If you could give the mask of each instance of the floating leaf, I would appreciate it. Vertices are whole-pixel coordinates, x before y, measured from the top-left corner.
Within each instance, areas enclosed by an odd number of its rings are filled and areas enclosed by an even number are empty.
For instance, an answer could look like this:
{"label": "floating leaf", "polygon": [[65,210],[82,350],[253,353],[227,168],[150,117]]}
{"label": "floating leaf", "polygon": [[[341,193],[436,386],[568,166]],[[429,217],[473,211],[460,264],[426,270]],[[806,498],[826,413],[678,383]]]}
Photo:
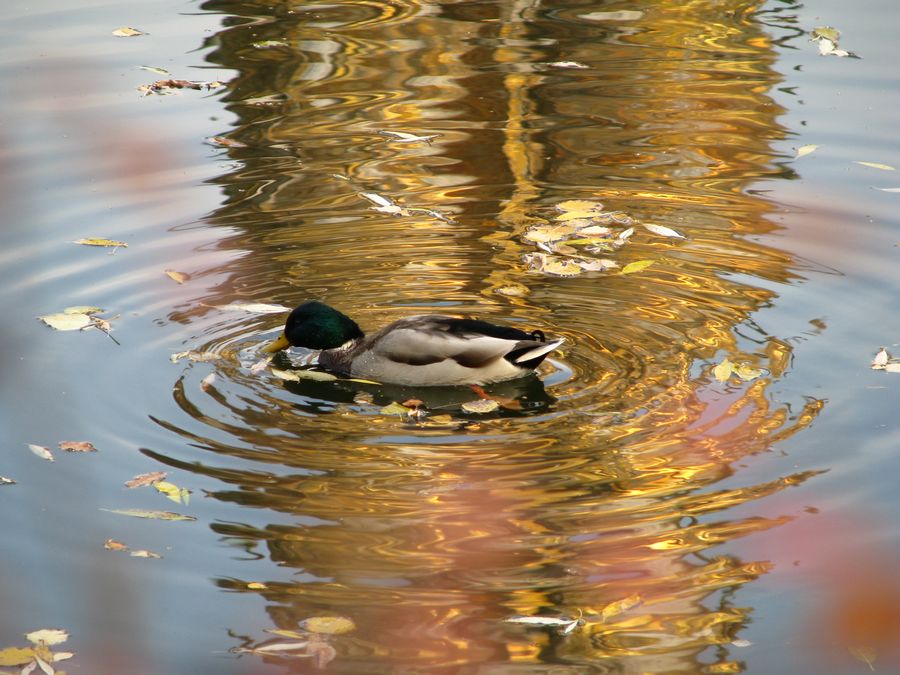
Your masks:
{"label": "floating leaf", "polygon": [[133,517],[173,521],[196,521],[195,517],[167,511],[136,509],[109,509],[101,508],[100,510],[121,515]]}
{"label": "floating leaf", "polygon": [[180,359],[185,358],[193,362],[208,362],[217,360],[223,357],[219,354],[212,352],[200,352],[192,350],[175,353],[170,356],[170,361],[173,363],[177,363]]}
{"label": "floating leaf", "polygon": [[548,64],[551,67],[569,69],[585,69],[589,68],[589,66],[579,62],[571,61],[560,61],[556,62],[552,62]]}
{"label": "floating leaf", "polygon": [[155,489],[164,495],[169,499],[177,503],[186,504],[189,502],[190,491],[185,488],[181,488],[169,482],[160,480],[152,484]]}
{"label": "floating leaf", "polygon": [[[612,230],[608,226],[594,225],[589,226],[578,229],[578,235],[590,237],[598,236],[603,237],[611,235]],[[574,243],[574,241],[570,241],[570,243]]]}
{"label": "floating leaf", "polygon": [[396,415],[402,415],[400,416],[408,415],[412,410],[396,402],[392,402],[392,403],[380,409],[380,414],[389,416]]}
{"label": "floating leaf", "polygon": [[10,666],[25,665],[31,663],[36,656],[35,650],[31,648],[24,648],[11,647],[0,650],[0,666]]}
{"label": "floating leaf", "polygon": [[254,590],[264,590],[268,588],[267,584],[260,582],[250,582],[245,586],[249,589]]}
{"label": "floating leaf", "polygon": [[5,476],[0,475],[0,485],[9,485],[14,484],[17,482],[16,481],[12,479]]}
{"label": "floating leaf", "polygon": [[424,136],[417,135],[404,132],[398,132],[383,130],[376,132],[382,135],[388,137],[395,142],[400,143],[408,143],[425,142],[430,145],[433,139],[442,135],[440,134],[435,134]]}
{"label": "floating leaf", "polygon": [[69,313],[62,312],[39,316],[38,318],[52,328],[62,331],[82,330],[93,325],[91,317],[87,314]]}
{"label": "floating leaf", "polygon": [[218,309],[223,310],[245,311],[247,312],[264,314],[279,313],[290,311],[290,308],[280,305],[260,303],[232,303],[227,305],[221,305],[217,306]]}
{"label": "floating leaf", "polygon": [[810,34],[812,40],[816,40],[825,39],[830,40],[833,42],[838,42],[841,33],[838,29],[828,26],[820,26],[813,29]]}
{"label": "floating leaf", "polygon": [[800,158],[807,155],[812,153],[822,146],[815,144],[806,144],[797,149],[795,158]]}
{"label": "floating leaf", "polygon": [[720,382],[726,382],[730,377],[734,369],[734,364],[726,357],[722,362],[715,366],[713,373],[714,377]]}
{"label": "floating leaf", "polygon": [[645,223],[644,227],[651,232],[664,237],[679,238],[686,238],[682,234],[668,227],[650,223]]}
{"label": "floating leaf", "polygon": [[129,246],[126,242],[102,238],[81,238],[83,239],[74,240],[73,243],[90,246],[120,248],[126,248]]}
{"label": "floating leaf", "polygon": [[119,37],[131,37],[135,36],[146,35],[147,33],[134,28],[125,26],[116,29],[112,31],[112,35]]}
{"label": "floating leaf", "polygon": [[183,284],[185,282],[190,279],[190,275],[185,273],[169,269],[165,269],[165,274],[170,278],[179,284]]}
{"label": "floating leaf", "polygon": [[566,200],[556,204],[556,209],[565,212],[590,212],[602,210],[603,204],[598,201],[574,199],[572,200]]}
{"label": "floating leaf", "polygon": [[191,81],[180,79],[162,79],[154,82],[148,85],[139,85],[138,90],[146,96],[150,94],[161,94],[172,93],[168,90],[179,89],[208,90],[224,86],[222,82],[216,81]]}
{"label": "floating leaf", "polygon": [[144,549],[137,549],[129,552],[130,557],[162,559],[161,555],[152,551]]}
{"label": "floating leaf", "polygon": [[741,648],[748,647],[752,645],[751,641],[744,639],[737,639],[730,642],[733,646]]}
{"label": "floating leaf", "polygon": [[875,671],[874,663],[876,662],[877,653],[874,648],[866,646],[859,647],[848,647],[848,651],[853,657],[867,665],[871,671]]}
{"label": "floating leaf", "polygon": [[497,410],[500,406],[497,401],[490,399],[479,399],[477,400],[468,402],[461,404],[461,409],[466,412],[477,414],[486,414]]}
{"label": "floating leaf", "polygon": [[201,381],[200,387],[203,392],[207,392],[213,385],[215,381],[216,377],[216,373],[213,372],[204,377]]}
{"label": "floating leaf", "polygon": [[167,472],[159,471],[140,474],[132,478],[125,482],[125,486],[129,488],[134,488],[147,486],[159,481],[164,480],[167,476]]}
{"label": "floating leaf", "polygon": [[311,617],[306,619],[300,623],[302,628],[312,633],[335,635],[348,633],[353,631],[356,627],[354,622],[350,618],[339,616],[323,616],[321,617]]}
{"label": "floating leaf", "polygon": [[621,614],[642,604],[644,599],[638,594],[633,594],[625,598],[610,603],[603,608],[600,613],[602,620],[606,621],[608,619]]}
{"label": "floating leaf", "polygon": [[97,448],[90,442],[86,441],[62,441],[58,443],[59,449],[70,452],[96,452]]}
{"label": "floating leaf", "polygon": [[219,147],[242,148],[249,147],[245,143],[223,136],[214,136],[206,138],[206,143]]}
{"label": "floating leaf", "polygon": [[283,47],[287,47],[289,46],[287,42],[279,40],[261,40],[263,41],[258,41],[251,44],[254,48],[261,49]]}
{"label": "floating leaf", "polygon": [[523,238],[531,242],[540,243],[560,241],[564,239],[575,232],[575,227],[564,225],[546,225],[532,228],[527,231],[523,234]]}
{"label": "floating leaf", "polygon": [[552,257],[548,257],[543,266],[539,269],[544,273],[556,276],[574,276],[582,272],[582,267],[572,260]]}
{"label": "floating leaf", "polygon": [[26,639],[33,644],[37,645],[44,644],[42,645],[50,646],[64,642],[69,638],[69,633],[61,629],[42,629],[25,634]]}
{"label": "floating leaf", "polygon": [[654,260],[640,260],[627,264],[621,269],[620,274],[632,274],[643,270],[654,264]]}
{"label": "floating leaf", "polygon": [[496,288],[494,292],[498,294],[510,297],[524,297],[529,294],[529,289],[525,286],[521,284],[511,284]]}
{"label": "floating leaf", "polygon": [[888,363],[890,356],[886,350],[882,347],[871,362],[871,369],[884,369]]}
{"label": "floating leaf", "polygon": [[504,619],[505,622],[538,627],[552,627],[561,629],[564,634],[570,633],[579,623],[581,619],[573,619],[565,617],[524,616],[518,615]]}
{"label": "floating leaf", "polygon": [[580,260],[575,261],[577,265],[586,271],[606,271],[606,270],[619,267],[618,263],[613,260],[600,258],[602,259]]}
{"label": "floating leaf", "polygon": [[140,69],[156,74],[163,75],[170,75],[169,71],[162,68],[150,66],[139,66],[139,70]]}
{"label": "floating leaf", "polygon": [[861,161],[854,161],[854,163],[864,166],[881,170],[890,171],[896,170],[895,167],[885,164],[871,162]]}
{"label": "floating leaf", "polygon": [[887,364],[883,369],[887,372],[895,373],[900,372],[900,363],[892,362]]}
{"label": "floating leaf", "polygon": [[733,373],[739,377],[742,381],[750,381],[759,377],[764,372],[760,369],[745,364],[733,366]]}
{"label": "floating leaf", "polygon": [[116,540],[110,538],[106,540],[104,544],[104,548],[108,550],[117,551],[129,551],[128,546],[123,543]]}
{"label": "floating leaf", "polygon": [[376,193],[366,192],[360,192],[359,195],[380,207],[388,207],[393,205],[392,201]]}
{"label": "floating leaf", "polygon": [[47,447],[35,444],[28,444],[27,447],[37,456],[41,458],[51,462],[55,461],[53,456],[51,452]]}
{"label": "floating leaf", "polygon": [[284,380],[298,382],[302,380],[323,381],[334,381],[338,379],[335,375],[326,372],[306,369],[300,369],[288,371],[272,368],[270,372],[277,377]]}

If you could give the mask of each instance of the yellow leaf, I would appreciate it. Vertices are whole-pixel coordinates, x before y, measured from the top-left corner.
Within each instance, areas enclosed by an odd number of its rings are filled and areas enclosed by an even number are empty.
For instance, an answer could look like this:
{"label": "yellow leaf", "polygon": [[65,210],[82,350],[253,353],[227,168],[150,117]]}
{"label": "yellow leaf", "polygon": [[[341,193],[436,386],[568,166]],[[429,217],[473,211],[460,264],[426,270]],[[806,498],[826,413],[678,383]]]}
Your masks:
{"label": "yellow leaf", "polygon": [[112,35],[119,37],[128,37],[144,35],[147,34],[142,31],[129,27],[121,27],[112,31]]}
{"label": "yellow leaf", "polygon": [[92,320],[90,316],[86,314],[72,313],[64,313],[55,313],[39,316],[39,319],[52,328],[62,331],[80,330],[92,326]]}
{"label": "yellow leaf", "polygon": [[712,370],[716,379],[720,382],[726,382],[730,377],[734,369],[734,364],[728,359],[726,358]]}
{"label": "yellow leaf", "polygon": [[128,244],[122,241],[112,240],[104,238],[83,238],[74,241],[73,243],[90,246],[124,248],[128,247]]}
{"label": "yellow leaf", "polygon": [[557,276],[574,276],[581,273],[582,269],[578,264],[571,260],[548,257],[544,261],[540,269],[544,273]]}
{"label": "yellow leaf", "polygon": [[761,369],[755,368],[746,364],[733,367],[733,372],[744,381],[750,381],[759,377],[763,372]]}
{"label": "yellow leaf", "polygon": [[558,241],[562,240],[574,232],[574,228],[569,226],[559,225],[553,226],[541,226],[532,228],[524,233],[523,238],[529,241],[540,243],[544,243]]}
{"label": "yellow leaf", "polygon": [[153,486],[161,493],[174,502],[187,504],[189,500],[189,491],[183,488],[181,488],[169,482],[163,480],[153,483]]}
{"label": "yellow leaf", "polygon": [[406,415],[410,413],[411,409],[404,406],[396,402],[392,402],[392,403],[382,408],[379,412],[383,415]]}
{"label": "yellow leaf", "polygon": [[334,635],[348,633],[356,629],[355,623],[351,619],[344,617],[329,617],[312,617],[305,620],[300,625],[306,630],[313,633],[328,634]]}
{"label": "yellow leaf", "polygon": [[642,604],[643,602],[642,597],[638,594],[633,594],[627,597],[611,603],[604,607],[601,611],[601,616],[604,621],[614,616],[621,614]]}
{"label": "yellow leaf", "polygon": [[620,274],[630,274],[641,271],[654,264],[654,260],[640,260],[627,264],[621,269]]}
{"label": "yellow leaf", "polygon": [[808,144],[801,147],[797,149],[796,157],[794,158],[799,158],[804,156],[810,154],[819,148],[821,146],[814,144]]}
{"label": "yellow leaf", "polygon": [[556,204],[556,208],[561,211],[567,212],[580,211],[599,211],[603,208],[603,204],[601,202],[590,200],[575,200],[567,200]]}
{"label": "yellow leaf", "polygon": [[0,666],[10,666],[25,665],[31,662],[36,655],[34,649],[30,648],[22,648],[11,647],[0,650]]}
{"label": "yellow leaf", "polygon": [[574,221],[586,221],[583,223],[579,223],[577,224],[585,225],[589,223],[594,219],[598,218],[602,213],[598,211],[590,211],[580,210],[578,211],[567,211],[556,216],[555,220],[560,223],[571,223],[575,224]]}
{"label": "yellow leaf", "polygon": [[61,629],[42,629],[25,634],[25,636],[28,641],[36,645],[43,643],[45,645],[50,646],[64,642],[69,638],[69,633]]}
{"label": "yellow leaf", "polygon": [[247,582],[247,588],[253,590],[263,590],[268,588],[266,584],[259,582]]}
{"label": "yellow leaf", "polygon": [[859,161],[854,162],[858,164],[864,166],[881,170],[890,171],[894,171],[895,167],[889,165],[871,162]]}
{"label": "yellow leaf", "polygon": [[310,634],[288,629],[276,629],[264,629],[265,632],[283,637],[298,639],[308,639]]}
{"label": "yellow leaf", "polygon": [[182,284],[186,281],[190,279],[190,277],[188,274],[169,269],[165,269],[165,274],[170,278],[179,284]]}

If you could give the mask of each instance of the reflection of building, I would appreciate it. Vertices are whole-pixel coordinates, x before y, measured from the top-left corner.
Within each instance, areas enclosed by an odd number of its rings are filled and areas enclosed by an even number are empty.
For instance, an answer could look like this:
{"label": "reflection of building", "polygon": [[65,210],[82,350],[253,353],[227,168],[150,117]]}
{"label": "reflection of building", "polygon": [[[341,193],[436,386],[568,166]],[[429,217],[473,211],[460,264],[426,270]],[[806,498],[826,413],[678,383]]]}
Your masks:
{"label": "reflection of building", "polygon": [[[239,488],[216,496],[307,519],[290,526],[216,526],[226,535],[264,542],[270,559],[309,575],[305,581],[267,589],[279,624],[324,611],[353,614],[363,639],[385,651],[367,658],[422,667],[462,663],[542,660],[544,649],[579,665],[616,657],[620,672],[696,671],[699,652],[734,635],[750,611],[725,608],[719,593],[756,578],[766,567],[721,555],[708,561],[699,555],[709,547],[779,524],[779,519],[729,518],[728,508],[758,500],[808,476],[779,477],[742,489],[716,490],[736,462],[803,428],[822,406],[813,401],[793,420],[766,390],[785,370],[790,348],[757,326],[735,331],[755,311],[778,298],[772,286],[796,276],[790,256],[747,238],[770,230],[770,204],[747,191],[756,179],[781,173],[769,144],[783,135],[769,91],[778,80],[768,39],[745,13],[707,4],[655,3],[629,13],[459,2],[445,5],[341,5],[292,7],[272,20],[234,27],[220,34],[216,62],[239,71],[228,100],[239,121],[232,135],[250,147],[230,150],[243,166],[219,179],[229,199],[208,221],[234,232],[221,246],[245,252],[218,271],[227,277],[205,304],[229,303],[235,295],[290,303],[308,296],[322,297],[372,325],[415,311],[471,311],[553,326],[570,336],[572,377],[556,386],[557,408],[539,417],[449,424],[439,429],[413,429],[322,388],[302,416],[264,380],[231,374],[246,396],[203,412],[208,420],[230,420],[202,442],[212,450],[271,464],[271,473],[221,472],[222,480]],[[567,280],[525,272],[520,256],[534,249],[517,236],[560,199],[597,198],[643,222],[663,223],[687,234],[687,241],[667,241],[639,229],[621,259],[652,259],[655,265],[640,275],[588,274]],[[507,632],[500,622],[505,614],[577,610],[589,615],[588,626],[566,639],[530,642]],[[707,365],[725,355],[767,371],[750,383],[712,384]],[[360,190],[454,216],[452,222],[422,214],[398,217],[372,211]],[[392,143],[376,132],[386,130],[443,135],[432,143]],[[600,621],[604,606],[636,593],[644,605]],[[528,285],[524,297],[508,298],[492,290],[513,283]],[[246,100],[283,93],[286,102],[264,105]],[[205,9],[233,11],[231,3],[206,2]],[[588,68],[552,67],[561,60],[582,63]]]}

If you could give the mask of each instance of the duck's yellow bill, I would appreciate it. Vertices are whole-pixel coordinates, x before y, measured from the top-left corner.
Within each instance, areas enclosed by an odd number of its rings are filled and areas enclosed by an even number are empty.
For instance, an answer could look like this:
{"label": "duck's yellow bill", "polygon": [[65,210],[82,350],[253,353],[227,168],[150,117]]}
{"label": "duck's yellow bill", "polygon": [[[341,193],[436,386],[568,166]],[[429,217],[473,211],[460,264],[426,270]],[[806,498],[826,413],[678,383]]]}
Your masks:
{"label": "duck's yellow bill", "polygon": [[265,353],[275,353],[289,348],[291,345],[283,332],[277,339],[261,348],[261,351]]}

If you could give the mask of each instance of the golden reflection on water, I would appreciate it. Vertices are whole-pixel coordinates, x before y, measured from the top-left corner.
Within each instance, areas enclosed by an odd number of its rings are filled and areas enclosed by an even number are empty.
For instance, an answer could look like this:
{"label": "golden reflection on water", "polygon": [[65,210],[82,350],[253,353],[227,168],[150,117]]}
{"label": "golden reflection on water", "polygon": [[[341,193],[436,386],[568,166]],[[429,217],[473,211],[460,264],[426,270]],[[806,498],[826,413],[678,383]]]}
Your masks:
{"label": "golden reflection on water", "polygon": [[[219,478],[223,487],[211,496],[248,508],[246,522],[215,523],[216,532],[297,573],[296,582],[248,578],[221,581],[222,587],[265,596],[273,626],[291,628],[307,616],[336,613],[352,617],[359,630],[333,640],[343,672],[452,669],[463,665],[517,663],[524,672],[548,672],[540,663],[621,672],[734,672],[743,669],[729,646],[754,613],[741,605],[739,588],[769,571],[769,563],[728,555],[729,541],[778,527],[790,518],[760,514],[759,502],[815,474],[782,475],[750,486],[740,482],[741,467],[810,424],[824,404],[819,400],[781,401],[772,388],[790,369],[790,337],[771,334],[751,320],[753,313],[777,300],[777,285],[801,281],[803,265],[754,237],[772,230],[772,205],[748,192],[755,179],[787,174],[770,145],[785,134],[769,92],[778,82],[771,45],[747,4],[739,8],[705,3],[647,3],[616,17],[580,6],[548,8],[528,3],[357,3],[257,6],[211,0],[204,9],[241,16],[274,16],[222,30],[212,59],[239,72],[226,101],[237,120],[231,136],[249,146],[227,151],[238,165],[218,179],[228,198],[207,224],[229,230],[220,246],[235,253],[204,299],[170,318],[197,325],[196,347],[226,353],[216,385],[202,394],[199,367],[188,366],[174,391],[185,418],[157,422],[210,455],[203,466],[187,466],[174,454],[146,451],[164,462]],[[533,402],[532,409],[480,419],[458,412],[468,392],[428,392],[432,417],[419,424],[379,414],[379,407],[409,393],[342,383],[285,383],[248,369],[247,350],[284,318],[223,319],[212,307],[240,300],[293,304],[308,297],[323,298],[372,327],[407,314],[436,311],[518,322],[569,338],[558,364],[543,371],[545,382],[515,383],[502,395]],[[655,264],[639,274],[590,273],[566,280],[527,270],[521,257],[534,249],[520,235],[562,199],[594,198],[639,220],[675,227],[688,238],[679,242],[640,234],[616,255],[621,264],[651,258]],[[512,614],[583,617],[570,634],[504,623]],[[395,217],[371,211],[363,190],[449,217]],[[763,370],[754,382],[716,382],[711,367],[725,357]],[[377,133],[382,130],[442,135],[429,143],[396,144]],[[509,284],[525,287],[519,298],[497,292]],[[552,68],[561,60],[581,61],[586,69]],[[272,50],[252,46],[264,39],[286,43]],[[265,590],[248,590],[250,580],[265,581]]]}

